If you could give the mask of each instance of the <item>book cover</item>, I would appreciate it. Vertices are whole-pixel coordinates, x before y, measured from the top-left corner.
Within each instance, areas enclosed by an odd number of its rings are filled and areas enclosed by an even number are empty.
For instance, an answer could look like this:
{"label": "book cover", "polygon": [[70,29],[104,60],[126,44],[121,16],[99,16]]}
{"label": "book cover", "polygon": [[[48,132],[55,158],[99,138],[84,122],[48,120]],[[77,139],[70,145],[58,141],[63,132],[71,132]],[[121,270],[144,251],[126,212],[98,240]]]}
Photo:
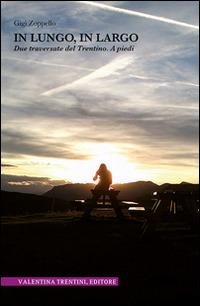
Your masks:
{"label": "book cover", "polygon": [[2,205],[2,265],[1,282],[4,305],[105,305],[175,305],[179,302],[193,305],[199,294],[199,247],[198,138],[198,100],[199,96],[198,67],[199,56],[198,45],[199,34],[197,1],[1,1],[2,31],[1,72],[2,80],[2,181],[1,185]]}

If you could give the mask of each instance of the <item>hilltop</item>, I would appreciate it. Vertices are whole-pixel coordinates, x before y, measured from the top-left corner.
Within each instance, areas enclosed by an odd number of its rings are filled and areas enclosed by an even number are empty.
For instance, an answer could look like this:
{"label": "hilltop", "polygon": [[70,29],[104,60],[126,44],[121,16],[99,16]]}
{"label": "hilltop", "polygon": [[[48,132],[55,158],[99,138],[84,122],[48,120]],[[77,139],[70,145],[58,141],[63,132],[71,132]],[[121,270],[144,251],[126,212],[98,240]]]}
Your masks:
{"label": "hilltop", "polygon": [[[150,181],[139,181],[137,182],[133,182],[121,184],[114,184],[112,185],[114,189],[119,190],[120,190],[120,193],[118,198],[124,200],[137,200],[142,197],[147,197],[151,196],[153,192],[158,190],[160,186]],[[47,197],[54,197],[59,199],[63,199],[71,201],[77,199],[86,199],[92,196],[90,190],[96,185],[92,184],[84,184],[78,183],[76,184],[66,184],[58,186],[53,187],[52,189],[47,192],[43,193]]]}

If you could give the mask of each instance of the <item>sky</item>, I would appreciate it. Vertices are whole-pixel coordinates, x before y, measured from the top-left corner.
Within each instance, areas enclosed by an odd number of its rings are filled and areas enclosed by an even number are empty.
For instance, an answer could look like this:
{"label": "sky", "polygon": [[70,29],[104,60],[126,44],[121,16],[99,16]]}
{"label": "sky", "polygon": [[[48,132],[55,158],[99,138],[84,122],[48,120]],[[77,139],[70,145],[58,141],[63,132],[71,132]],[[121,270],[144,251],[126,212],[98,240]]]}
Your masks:
{"label": "sky", "polygon": [[[15,190],[22,186],[30,190],[36,190],[70,182],[92,182],[92,178],[100,163],[104,161],[113,174],[113,182],[129,182],[141,180],[151,180],[158,184],[167,182],[176,183],[183,181],[198,183],[198,94],[199,90],[198,71],[198,1],[94,1],[2,1],[2,156],[2,166],[3,188]],[[134,51],[114,52],[87,51],[61,52],[13,51],[15,45],[14,36],[15,32],[20,33],[84,33],[99,33],[103,36],[107,33],[137,33],[140,39],[135,43],[104,43],[88,42],[83,46],[127,47],[134,44]],[[42,28],[15,26],[14,21],[44,21],[52,20],[57,25]],[[57,46],[58,43],[42,43],[24,42],[19,46]],[[71,43],[63,42],[58,44],[65,47]]]}

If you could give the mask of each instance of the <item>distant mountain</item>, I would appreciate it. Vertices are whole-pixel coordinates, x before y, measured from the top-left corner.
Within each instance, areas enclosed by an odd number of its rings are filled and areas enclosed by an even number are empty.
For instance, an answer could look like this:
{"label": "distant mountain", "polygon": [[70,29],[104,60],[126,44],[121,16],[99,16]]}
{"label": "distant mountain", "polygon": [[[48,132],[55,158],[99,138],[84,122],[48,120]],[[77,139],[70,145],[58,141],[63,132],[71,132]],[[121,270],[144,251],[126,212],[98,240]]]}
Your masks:
{"label": "distant mountain", "polygon": [[115,189],[120,190],[119,198],[123,200],[131,200],[136,201],[141,198],[145,198],[151,196],[153,192],[157,191],[159,189],[159,185],[156,184],[150,181],[137,181],[139,182],[134,182],[123,184],[119,184],[113,185],[113,186]]}
{"label": "distant mountain", "polygon": [[45,197],[50,197],[67,200],[67,201],[71,201],[77,199],[87,199],[91,194],[90,190],[94,188],[95,185],[93,184],[88,184],[76,183],[74,184],[67,184],[56,186],[55,186],[50,190],[44,193],[43,195],[47,196]]}
{"label": "distant mountain", "polygon": [[[53,187],[52,189],[41,196],[33,194],[14,192],[1,191],[1,208],[2,216],[21,215],[62,211],[66,211],[66,209],[75,209],[77,208],[82,209],[82,204],[78,203],[73,203],[72,201],[80,199],[86,199],[91,197],[91,193],[90,191],[94,186],[94,184],[66,184]],[[120,193],[118,197],[119,200],[123,200],[139,202],[145,203],[152,199],[153,192],[157,191],[161,192],[166,191],[177,191],[183,193],[193,193],[198,195],[199,185],[189,183],[171,184],[167,183],[160,185],[160,186],[150,181],[140,181],[129,183],[112,185],[116,190],[120,190]]]}
{"label": "distant mountain", "polygon": [[[116,190],[120,190],[120,194],[119,194],[118,198],[124,200],[131,200],[136,201],[140,198],[143,198],[151,196],[153,192],[158,190],[160,186],[150,181],[137,181],[139,182],[135,182],[120,184],[116,184],[112,185]],[[80,184],[67,184],[53,187],[50,191],[49,191],[43,194],[48,197],[53,197],[70,201],[77,199],[86,199],[92,196],[90,191],[93,187],[94,189],[94,184],[82,184],[78,183]]]}
{"label": "distant mountain", "polygon": [[46,192],[52,188],[52,187],[58,185],[64,184],[68,183],[64,180],[54,180],[47,177],[38,177],[22,175],[12,175],[2,174],[1,177],[1,190],[12,192],[18,192],[23,193],[36,194],[40,195]]}

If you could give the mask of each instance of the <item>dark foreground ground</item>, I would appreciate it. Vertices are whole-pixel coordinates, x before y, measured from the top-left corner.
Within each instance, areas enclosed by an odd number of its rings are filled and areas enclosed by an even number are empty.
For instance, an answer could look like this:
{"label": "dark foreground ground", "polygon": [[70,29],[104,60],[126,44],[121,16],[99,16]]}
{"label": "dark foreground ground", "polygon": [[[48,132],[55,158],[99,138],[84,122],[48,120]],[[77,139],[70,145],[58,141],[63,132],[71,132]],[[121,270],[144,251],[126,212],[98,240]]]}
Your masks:
{"label": "dark foreground ground", "polygon": [[40,216],[34,220],[26,216],[25,221],[16,219],[4,221],[2,225],[2,244],[3,250],[2,255],[2,276],[120,276],[120,287],[92,287],[88,288],[80,287],[31,287],[7,287],[2,288],[3,300],[3,305],[29,306],[34,305],[122,305],[140,306],[159,305],[196,305],[195,301],[199,296],[199,257],[198,236],[179,233],[162,234],[158,233],[139,239],[138,236],[140,225],[130,220],[122,221],[114,219],[103,220],[99,218],[84,222],[78,218],[53,217],[46,220]]}

